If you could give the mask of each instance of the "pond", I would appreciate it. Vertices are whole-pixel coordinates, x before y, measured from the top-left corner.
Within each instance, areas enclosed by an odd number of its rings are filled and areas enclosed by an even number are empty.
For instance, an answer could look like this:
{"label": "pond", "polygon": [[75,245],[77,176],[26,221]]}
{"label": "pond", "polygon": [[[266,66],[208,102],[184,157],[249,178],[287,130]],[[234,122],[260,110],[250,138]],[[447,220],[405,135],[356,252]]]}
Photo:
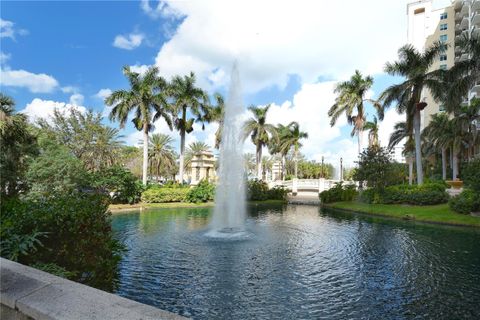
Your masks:
{"label": "pond", "polygon": [[480,231],[473,229],[420,224],[359,215],[324,211],[314,206],[289,205],[285,206],[249,206],[247,224],[248,236],[235,240],[222,240],[205,236],[212,208],[186,208],[162,209],[118,214],[113,216],[113,227],[117,236],[129,248],[120,265],[120,276],[117,294],[128,298],[195,319],[441,319],[480,318]]}

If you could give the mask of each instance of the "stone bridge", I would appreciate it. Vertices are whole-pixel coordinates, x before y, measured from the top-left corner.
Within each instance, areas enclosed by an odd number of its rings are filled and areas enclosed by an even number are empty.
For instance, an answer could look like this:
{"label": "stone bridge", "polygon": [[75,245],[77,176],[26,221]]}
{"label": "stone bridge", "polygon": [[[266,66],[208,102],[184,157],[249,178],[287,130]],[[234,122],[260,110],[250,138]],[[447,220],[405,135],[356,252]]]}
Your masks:
{"label": "stone bridge", "polygon": [[[340,182],[340,180],[334,180],[319,178],[321,179],[295,179],[283,181],[273,181],[269,182],[269,187],[272,188],[276,186],[282,186],[293,193],[294,196],[298,193],[307,193],[311,194],[314,193],[318,194],[333,187],[335,184]],[[356,184],[355,182],[351,181],[343,181],[344,184]]]}

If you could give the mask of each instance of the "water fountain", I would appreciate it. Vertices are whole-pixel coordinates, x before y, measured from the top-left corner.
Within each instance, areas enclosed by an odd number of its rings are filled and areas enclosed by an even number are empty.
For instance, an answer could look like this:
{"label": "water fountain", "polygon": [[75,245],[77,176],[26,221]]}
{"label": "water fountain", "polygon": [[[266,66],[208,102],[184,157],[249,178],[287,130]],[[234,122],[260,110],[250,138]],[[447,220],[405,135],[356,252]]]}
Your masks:
{"label": "water fountain", "polygon": [[231,74],[231,82],[225,107],[224,114],[224,120],[220,150],[219,164],[219,183],[216,189],[215,204],[214,212],[211,224],[211,230],[208,234],[212,236],[222,236],[226,237],[233,236],[243,233],[244,227],[246,207],[245,196],[245,184],[243,150],[243,141],[241,138],[242,123],[240,117],[244,110],[242,101],[238,65],[234,63]]}

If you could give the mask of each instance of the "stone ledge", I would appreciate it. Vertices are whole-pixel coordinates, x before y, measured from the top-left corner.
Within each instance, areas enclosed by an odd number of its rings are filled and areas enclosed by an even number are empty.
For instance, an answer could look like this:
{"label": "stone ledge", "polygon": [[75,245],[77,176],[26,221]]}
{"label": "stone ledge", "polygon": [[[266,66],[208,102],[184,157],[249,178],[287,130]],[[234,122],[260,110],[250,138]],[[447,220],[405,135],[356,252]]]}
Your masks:
{"label": "stone ledge", "polygon": [[55,320],[66,319],[70,320],[81,319],[100,319],[105,320],[112,319],[123,319],[127,320],[141,319],[145,320],[150,319],[181,320],[187,318],[143,304],[65,279],[47,273],[0,257],[0,301],[1,305],[9,308],[16,311],[19,319],[23,316],[35,319],[48,319]]}

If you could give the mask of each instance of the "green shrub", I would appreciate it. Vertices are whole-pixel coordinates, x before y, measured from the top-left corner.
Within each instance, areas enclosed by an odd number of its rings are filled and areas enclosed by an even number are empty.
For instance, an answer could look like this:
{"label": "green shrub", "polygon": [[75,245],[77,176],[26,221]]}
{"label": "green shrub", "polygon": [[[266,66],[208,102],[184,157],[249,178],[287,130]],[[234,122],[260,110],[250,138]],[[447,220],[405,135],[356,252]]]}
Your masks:
{"label": "green shrub", "polygon": [[141,198],[143,202],[150,203],[180,202],[185,201],[187,195],[190,189],[188,188],[178,188],[157,187],[153,188],[150,188],[144,191]]}
{"label": "green shrub", "polygon": [[458,195],[450,199],[449,204],[450,207],[453,211],[464,214],[469,214],[472,212],[480,210],[480,194],[470,189],[466,189]]}
{"label": "green shrub", "polygon": [[197,203],[211,201],[214,199],[215,193],[215,185],[211,183],[208,182],[208,180],[203,180],[199,182],[199,184],[189,190],[186,196],[186,201],[188,202]]}
{"label": "green shrub", "polygon": [[144,188],[140,180],[139,180],[128,170],[120,166],[113,166],[92,174],[92,185],[97,188],[108,192],[111,196],[112,203],[126,203],[133,204],[140,201],[142,192]]}
{"label": "green shrub", "polygon": [[0,233],[1,238],[0,253],[4,257],[18,261],[23,264],[39,266],[43,269],[61,273],[71,279],[91,286],[110,291],[114,288],[118,264],[123,248],[118,241],[114,239],[111,227],[110,214],[108,210],[108,200],[105,196],[84,194],[79,193],[75,195],[59,195],[55,197],[23,200],[13,199],[2,201]]}
{"label": "green shrub", "polygon": [[249,180],[247,184],[247,199],[253,201],[261,201],[266,200],[270,197],[268,193],[269,189],[267,183],[263,181],[255,179],[256,180]]}
{"label": "green shrub", "polygon": [[462,172],[462,179],[464,182],[465,186],[469,188],[478,193],[480,193],[480,159],[475,159],[465,165]]}
{"label": "green shrub", "polygon": [[287,197],[288,192],[287,188],[286,190],[283,186],[277,186],[269,190],[268,191],[268,199],[273,200],[281,200],[285,201]]}
{"label": "green shrub", "polygon": [[355,185],[345,185],[344,187],[342,182],[339,182],[333,187],[328,190],[321,192],[319,196],[322,203],[329,203],[341,201],[353,201],[358,196],[358,192]]}
{"label": "green shrub", "polygon": [[448,202],[448,195],[445,191],[447,185],[443,182],[436,183],[427,183],[420,186],[416,185],[402,185],[390,186],[381,191],[373,189],[364,190],[361,194],[359,198],[361,202],[377,204],[401,204],[424,205],[428,205],[444,203]]}

